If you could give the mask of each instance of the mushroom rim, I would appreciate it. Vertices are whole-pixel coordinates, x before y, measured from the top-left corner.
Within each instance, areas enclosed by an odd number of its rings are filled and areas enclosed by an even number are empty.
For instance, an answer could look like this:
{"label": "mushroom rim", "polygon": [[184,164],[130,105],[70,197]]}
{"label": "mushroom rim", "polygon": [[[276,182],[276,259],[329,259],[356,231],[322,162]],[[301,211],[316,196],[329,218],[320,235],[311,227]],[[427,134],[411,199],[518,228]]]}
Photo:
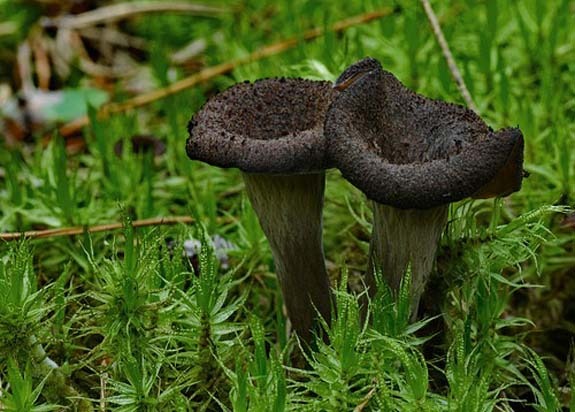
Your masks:
{"label": "mushroom rim", "polygon": [[294,174],[317,173],[334,167],[328,160],[324,131],[320,126],[273,140],[247,139],[241,138],[223,139],[220,133],[207,131],[203,136],[201,144],[192,134],[186,141],[186,151],[189,158],[222,168],[236,168],[246,173],[287,175]]}
{"label": "mushroom rim", "polygon": [[[519,129],[501,129],[475,145],[470,145],[457,154],[450,157],[415,163],[401,164],[392,163],[366,148],[366,144],[350,138],[337,149],[330,151],[331,161],[348,181],[363,192],[371,200],[403,209],[427,209],[461,200],[477,193],[484,186],[489,183],[510,160],[518,145],[522,146],[522,135],[514,132]],[[350,161],[348,153],[362,154],[363,159]]]}

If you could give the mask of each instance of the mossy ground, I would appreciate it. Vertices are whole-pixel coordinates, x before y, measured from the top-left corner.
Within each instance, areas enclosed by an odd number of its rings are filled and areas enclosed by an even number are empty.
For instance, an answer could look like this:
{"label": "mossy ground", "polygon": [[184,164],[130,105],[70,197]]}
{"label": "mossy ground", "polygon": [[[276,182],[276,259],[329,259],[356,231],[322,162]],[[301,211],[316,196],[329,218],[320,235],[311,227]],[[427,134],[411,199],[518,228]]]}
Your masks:
{"label": "mossy ground", "polygon": [[[505,199],[463,202],[453,205],[424,308],[441,317],[411,325],[407,321],[404,294],[394,299],[383,289],[372,303],[369,328],[361,326],[357,295],[366,264],[372,216],[366,199],[335,171],[328,172],[324,219],[326,256],[338,299],[336,322],[327,327],[331,345],[319,342],[305,361],[295,339],[288,336],[270,251],[244,193],[239,171],[219,169],[188,160],[184,151],[187,121],[209,96],[239,81],[278,76],[295,76],[333,80],[344,67],[367,55],[378,59],[410,88],[434,98],[463,103],[418,2],[400,1],[222,1],[232,12],[216,18],[169,14],[142,16],[124,23],[124,30],[148,40],[149,48],[139,58],[149,67],[158,86],[271,44],[354,15],[389,7],[390,16],[335,34],[331,32],[272,57],[236,67],[232,72],[144,107],[100,119],[95,114],[81,135],[87,146],[78,153],[67,153],[64,139],[53,133],[48,144],[39,136],[15,149],[0,141],[0,232],[125,221],[123,230],[0,244],[0,400],[9,409],[18,395],[32,405],[67,404],[54,387],[56,380],[37,375],[39,361],[31,355],[40,345],[68,378],[65,384],[96,409],[127,411],[186,410],[354,410],[447,411],[574,410],[572,344],[575,333],[575,230],[561,225],[566,211],[575,204],[575,3],[569,0],[487,1],[464,0],[433,3],[455,58],[482,116],[494,128],[520,125],[526,139],[525,168],[529,174],[521,191]],[[8,60],[40,11],[31,4],[0,2],[0,15],[21,25],[21,34],[0,38],[1,57]],[[229,253],[229,269],[223,270],[206,247],[196,261],[197,274],[182,254],[185,239],[203,239],[219,235],[236,245]],[[166,145],[166,152],[158,156],[114,152],[115,143],[143,133],[158,136]],[[207,47],[191,66],[171,68],[167,56],[193,39],[204,39]],[[174,215],[192,215],[196,224],[131,229],[131,220]],[[127,96],[118,85],[115,101]],[[77,73],[68,82],[79,82]]]}

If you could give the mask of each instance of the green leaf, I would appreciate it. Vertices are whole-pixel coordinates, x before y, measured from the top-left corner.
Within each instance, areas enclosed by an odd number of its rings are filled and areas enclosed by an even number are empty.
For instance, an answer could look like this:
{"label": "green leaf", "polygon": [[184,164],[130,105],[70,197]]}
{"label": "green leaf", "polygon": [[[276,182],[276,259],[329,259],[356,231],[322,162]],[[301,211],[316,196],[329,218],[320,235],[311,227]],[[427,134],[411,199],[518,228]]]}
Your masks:
{"label": "green leaf", "polygon": [[57,102],[44,108],[43,114],[47,120],[54,122],[69,122],[73,120],[86,115],[88,106],[98,108],[108,100],[108,94],[100,89],[90,88],[80,88],[76,89],[64,89],[58,92],[58,97]]}

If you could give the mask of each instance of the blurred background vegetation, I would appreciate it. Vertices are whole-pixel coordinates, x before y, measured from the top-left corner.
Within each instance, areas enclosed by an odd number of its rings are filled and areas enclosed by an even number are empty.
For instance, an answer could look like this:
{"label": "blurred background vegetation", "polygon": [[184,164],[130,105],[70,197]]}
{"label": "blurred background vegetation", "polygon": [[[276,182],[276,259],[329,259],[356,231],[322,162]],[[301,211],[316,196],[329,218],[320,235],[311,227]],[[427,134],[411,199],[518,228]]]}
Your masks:
{"label": "blurred background vegetation", "polygon": [[[575,111],[575,3],[571,0],[456,0],[431,2],[480,115],[495,129],[519,125],[525,137],[525,169],[529,174],[521,191],[505,199],[461,202],[452,206],[422,322],[410,326],[402,314],[401,301],[384,294],[372,303],[370,327],[360,327],[356,295],[366,263],[372,216],[365,198],[335,171],[328,172],[324,225],[327,264],[338,291],[338,317],[328,328],[332,344],[317,343],[316,351],[304,358],[286,324],[269,249],[245,195],[238,171],[220,169],[187,160],[184,149],[187,122],[209,97],[239,81],[280,76],[333,80],[348,65],[368,55],[378,59],[407,86],[426,96],[463,104],[419,1],[233,0],[200,4],[192,1],[0,0],[0,233],[0,385],[0,410],[56,410],[72,406],[80,410],[284,410],[575,411],[573,351],[575,328]],[[12,241],[12,232],[80,227],[80,234]],[[193,217],[194,224],[136,226],[133,222],[169,216]],[[81,228],[116,222],[121,228],[89,234]],[[346,20],[346,29],[333,31],[333,25]],[[268,57],[270,44],[282,50]],[[175,83],[179,93],[169,93]]]}

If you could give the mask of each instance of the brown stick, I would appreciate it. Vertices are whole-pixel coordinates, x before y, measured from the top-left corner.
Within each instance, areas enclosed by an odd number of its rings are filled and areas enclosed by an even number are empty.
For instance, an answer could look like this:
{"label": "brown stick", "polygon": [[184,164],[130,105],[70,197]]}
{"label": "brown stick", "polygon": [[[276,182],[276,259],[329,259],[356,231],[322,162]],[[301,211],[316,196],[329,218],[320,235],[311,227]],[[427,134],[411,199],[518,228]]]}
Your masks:
{"label": "brown stick", "polygon": [[[103,106],[100,110],[100,114],[105,116],[110,114],[122,112],[151,103],[157,100],[185,90],[220,75],[230,72],[239,66],[277,54],[294,47],[300,42],[302,38],[292,38],[270,45],[266,46],[247,55],[215,66],[209,67],[164,88],[140,95],[121,103],[111,103]],[[333,32],[341,32],[348,28],[390,15],[393,9],[387,8],[378,11],[367,13],[336,22],[332,27]],[[67,136],[89,124],[89,118],[84,116],[62,126],[59,131],[62,136]],[[315,28],[303,33],[303,40],[309,41],[324,34],[324,29]]]}
{"label": "brown stick", "polygon": [[[124,225],[120,223],[105,224],[92,226],[81,226],[42,230],[7,233],[0,233],[0,240],[11,241],[24,238],[29,239],[34,239],[52,237],[77,235],[85,233],[93,233],[121,229]],[[171,217],[164,217],[136,220],[132,222],[132,227],[139,227],[163,225],[169,225],[181,223],[187,224],[195,222],[193,218],[189,216],[173,216]]]}
{"label": "brown stick", "polygon": [[45,27],[54,27],[72,29],[79,29],[92,26],[103,23],[109,23],[130,17],[139,14],[147,13],[172,12],[189,13],[206,15],[221,14],[228,10],[203,4],[198,4],[179,2],[153,1],[147,1],[145,2],[133,2],[116,4],[102,7],[75,15],[43,19],[42,24]]}
{"label": "brown stick", "polygon": [[466,86],[462,76],[456,64],[437,18],[428,0],[420,0],[432,28],[433,33],[441,49],[451,74],[456,83],[459,90],[468,107],[475,112],[479,113],[478,109],[473,100]]}
{"label": "brown stick", "polygon": [[357,406],[354,408],[353,412],[362,412],[369,402],[376,392],[376,388],[374,386],[363,399],[361,403]]}

